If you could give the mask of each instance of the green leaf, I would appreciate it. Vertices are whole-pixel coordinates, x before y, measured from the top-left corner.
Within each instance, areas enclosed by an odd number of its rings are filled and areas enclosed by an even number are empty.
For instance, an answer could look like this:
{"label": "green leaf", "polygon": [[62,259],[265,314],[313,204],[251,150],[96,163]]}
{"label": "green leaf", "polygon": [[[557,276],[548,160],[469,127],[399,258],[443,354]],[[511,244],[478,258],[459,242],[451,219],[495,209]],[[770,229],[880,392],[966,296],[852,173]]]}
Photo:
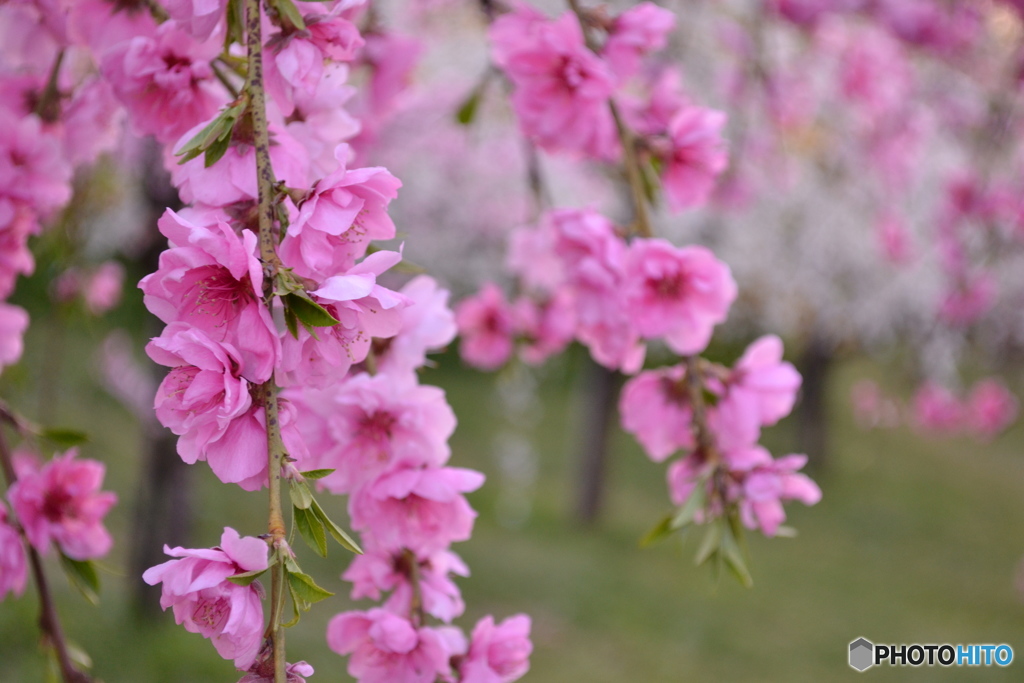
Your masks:
{"label": "green leaf", "polygon": [[327,310],[313,300],[305,293],[293,292],[283,297],[286,305],[303,324],[313,327],[330,327],[340,323]]}
{"label": "green leaf", "polygon": [[316,469],[299,473],[306,479],[318,480],[330,475],[337,470],[334,469]]}
{"label": "green leaf", "polygon": [[335,594],[317,585],[311,576],[303,573],[296,573],[288,572],[288,578],[289,584],[301,601],[311,604],[318,602],[334,595]]}
{"label": "green leaf", "polygon": [[641,538],[638,544],[640,548],[645,548],[668,535],[672,532],[671,524],[673,519],[672,515],[667,515],[654,527]]}
{"label": "green leaf", "polygon": [[281,625],[285,628],[289,628],[297,624],[301,617],[301,612],[309,609],[309,605],[305,603],[302,603],[294,588],[289,584],[288,588],[292,599],[293,609],[293,618],[286,623]]}
{"label": "green leaf", "polygon": [[212,166],[224,156],[230,145],[231,139],[230,131],[222,137],[219,138],[210,144],[206,149],[204,159],[204,167],[208,168]]}
{"label": "green leaf", "polygon": [[93,661],[86,651],[76,643],[66,639],[65,646],[69,657],[80,669],[89,670],[93,669]]}
{"label": "green leaf", "polygon": [[470,124],[475,118],[482,96],[482,89],[478,87],[471,92],[469,96],[461,105],[457,111],[456,116],[456,121],[460,124],[465,126]]}
{"label": "green leaf", "polygon": [[695,556],[695,565],[700,566],[707,562],[718,550],[720,546],[722,528],[719,522],[711,522]]}
{"label": "green leaf", "polygon": [[297,508],[305,510],[309,508],[313,501],[313,496],[307,483],[303,481],[298,481],[293,479],[289,481],[289,492],[292,504]]}
{"label": "green leaf", "polygon": [[323,523],[327,530],[334,538],[341,545],[352,552],[358,554],[363,554],[363,550],[347,533],[331,520],[318,503],[314,500],[312,504],[311,510]]}
{"label": "green leaf", "polygon": [[326,557],[327,553],[327,541],[323,523],[317,518],[315,514],[308,510],[294,507],[294,513],[296,525],[300,534],[305,541],[316,553],[322,557]]}
{"label": "green leaf", "polygon": [[722,540],[721,547],[724,558],[727,565],[741,584],[748,588],[752,587],[753,584],[752,577],[746,565],[743,555],[731,529],[726,531],[722,536]]}
{"label": "green leaf", "polygon": [[279,13],[291,23],[297,30],[306,30],[306,25],[298,9],[291,0],[273,0],[273,5],[278,9]]}
{"label": "green leaf", "polygon": [[251,585],[260,576],[268,570],[257,570],[238,574],[227,577],[228,580],[237,585],[245,587]]}
{"label": "green leaf", "polygon": [[89,438],[86,433],[78,430],[62,428],[44,428],[39,435],[42,438],[49,441],[62,448],[70,448],[88,442]]}
{"label": "green leaf", "polygon": [[292,310],[286,307],[284,310],[284,315],[286,326],[293,338],[298,339],[298,322],[296,317]]}
{"label": "green leaf", "polygon": [[176,153],[176,155],[185,157],[178,163],[183,163],[195,157],[204,150],[203,144],[209,139],[213,139],[220,137],[223,127],[226,123],[224,116],[224,112],[222,112],[187,142]]}
{"label": "green leaf", "polygon": [[694,521],[696,514],[704,509],[707,492],[706,488],[704,484],[705,478],[701,477],[697,482],[688,499],[671,520],[670,529],[675,530],[682,528]]}
{"label": "green leaf", "polygon": [[241,0],[229,0],[227,7],[227,29],[225,39],[225,52],[232,43],[242,43],[244,40],[244,31],[242,26],[241,5]]}
{"label": "green leaf", "polygon": [[90,561],[81,561],[72,559],[61,553],[61,563],[70,583],[76,587],[88,601],[95,605],[99,602],[100,583],[94,564]]}

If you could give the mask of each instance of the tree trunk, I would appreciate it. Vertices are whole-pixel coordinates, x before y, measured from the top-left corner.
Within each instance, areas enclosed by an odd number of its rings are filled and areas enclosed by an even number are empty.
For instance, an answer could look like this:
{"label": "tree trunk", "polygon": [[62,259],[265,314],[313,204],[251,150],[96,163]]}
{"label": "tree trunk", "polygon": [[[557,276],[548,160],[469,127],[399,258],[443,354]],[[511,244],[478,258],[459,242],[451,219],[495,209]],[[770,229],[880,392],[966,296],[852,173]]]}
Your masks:
{"label": "tree trunk", "polygon": [[800,451],[808,455],[808,469],[815,472],[822,472],[827,468],[829,458],[828,433],[828,376],[835,356],[829,346],[817,337],[812,337],[798,360],[799,370],[803,377],[800,400],[797,411],[798,441]]}
{"label": "tree trunk", "polygon": [[610,435],[616,415],[616,404],[622,376],[599,365],[588,357],[584,375],[584,401],[582,425],[583,432],[579,441],[581,445],[577,459],[579,468],[576,516],[584,525],[592,525],[596,520],[603,504]]}

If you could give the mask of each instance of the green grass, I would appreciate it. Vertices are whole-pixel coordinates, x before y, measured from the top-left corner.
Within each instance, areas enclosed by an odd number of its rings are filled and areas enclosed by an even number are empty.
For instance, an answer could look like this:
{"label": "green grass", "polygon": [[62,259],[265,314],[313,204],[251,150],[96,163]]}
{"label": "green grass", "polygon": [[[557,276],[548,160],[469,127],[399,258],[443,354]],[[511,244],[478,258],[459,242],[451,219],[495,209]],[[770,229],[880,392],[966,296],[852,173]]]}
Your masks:
{"label": "green grass", "polygon": [[[617,433],[609,476],[609,498],[598,526],[582,529],[571,518],[578,403],[578,355],[546,370],[535,411],[539,418],[531,433],[539,464],[537,480],[523,492],[532,505],[525,521],[506,514],[503,500],[516,491],[493,454],[496,433],[512,428],[493,392],[495,378],[462,369],[454,356],[448,355],[423,379],[444,386],[461,422],[452,443],[452,465],[474,467],[488,474],[488,484],[469,498],[480,514],[473,539],[456,547],[474,573],[460,582],[469,608],[460,624],[469,629],[479,616],[528,612],[533,618],[535,648],[529,682],[823,681],[855,678],[846,663],[847,643],[860,635],[876,642],[1006,642],[1024,656],[1024,619],[1013,581],[1024,549],[1024,464],[1021,427],[985,447],[968,440],[926,441],[904,430],[863,432],[853,425],[845,400],[851,381],[871,367],[859,362],[842,365],[833,382],[832,465],[819,479],[825,497],[817,507],[789,506],[790,523],[800,531],[796,539],[749,538],[754,589],[742,589],[727,575],[716,581],[705,568],[693,567],[694,539],[681,543],[674,539],[641,551],[636,542],[668,509],[663,466],[649,462],[627,435]],[[155,623],[135,621],[128,606],[128,577],[106,573],[102,607],[91,607],[71,591],[53,562],[48,565],[68,634],[94,657],[96,673],[109,683],[236,681],[237,676],[206,641],[175,626],[169,613]],[[92,382],[89,358],[97,334],[65,343],[54,424],[89,430],[94,439],[82,451],[108,463],[108,485],[122,497],[109,522],[119,542],[108,564],[123,575],[142,437],[126,412]],[[332,614],[351,607],[339,578],[347,559],[336,545],[325,562],[301,546],[303,564],[324,586],[340,594],[317,606],[289,635],[289,652],[317,667],[316,681],[345,681],[344,660],[326,650],[322,630]],[[260,533],[266,515],[263,497],[220,485],[202,464],[196,468],[196,546],[212,545],[225,524],[250,534]],[[37,644],[34,595],[30,589],[23,598],[0,604],[0,682],[43,681],[44,662]],[[5,373],[3,395],[35,417],[37,374],[47,363],[42,325],[33,329],[24,368]],[[1020,662],[1006,669],[874,669],[868,674],[875,680],[1020,680]],[[793,447],[786,423],[766,432],[765,443],[779,456]],[[343,511],[343,501],[331,501],[335,512]]]}

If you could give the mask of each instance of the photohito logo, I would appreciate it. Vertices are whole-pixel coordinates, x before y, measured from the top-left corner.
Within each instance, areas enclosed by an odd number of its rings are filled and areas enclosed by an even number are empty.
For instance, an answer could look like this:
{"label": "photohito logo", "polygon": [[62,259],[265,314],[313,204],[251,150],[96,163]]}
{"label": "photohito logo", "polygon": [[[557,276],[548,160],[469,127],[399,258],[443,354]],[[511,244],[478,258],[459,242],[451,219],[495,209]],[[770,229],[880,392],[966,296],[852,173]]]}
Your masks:
{"label": "photohito logo", "polygon": [[887,664],[891,666],[993,666],[1005,667],[1013,662],[1013,648],[1006,644],[880,644],[876,645],[861,636],[849,644],[849,665],[858,671],[862,672],[875,665]]}

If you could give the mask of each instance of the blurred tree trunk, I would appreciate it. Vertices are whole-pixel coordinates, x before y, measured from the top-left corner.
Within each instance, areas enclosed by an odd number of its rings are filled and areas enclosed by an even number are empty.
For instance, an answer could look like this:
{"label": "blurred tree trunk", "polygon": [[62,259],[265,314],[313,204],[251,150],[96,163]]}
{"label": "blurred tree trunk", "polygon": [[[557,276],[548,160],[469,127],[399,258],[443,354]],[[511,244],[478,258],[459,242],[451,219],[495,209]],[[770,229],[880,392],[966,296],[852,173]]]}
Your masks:
{"label": "blurred tree trunk", "polygon": [[828,402],[827,398],[829,373],[834,362],[834,352],[828,344],[816,336],[812,336],[798,360],[798,368],[803,378],[800,401],[797,410],[797,418],[799,451],[808,455],[808,470],[822,472],[827,468],[829,457]]}
{"label": "blurred tree trunk", "polygon": [[621,385],[621,375],[595,363],[588,355],[583,375],[584,382],[582,432],[579,440],[580,448],[577,459],[579,470],[576,506],[576,516],[583,524],[590,525],[597,519],[604,501],[606,474],[610,437],[615,419],[618,392]]}
{"label": "blurred tree trunk", "polygon": [[[176,452],[177,437],[158,423],[152,414],[143,427],[144,446],[141,450],[145,460],[140,471],[132,533],[132,545],[130,557],[130,575],[134,582],[133,600],[136,614],[151,617],[159,613],[160,586],[150,587],[140,578],[145,569],[169,560],[163,552],[163,545],[187,547],[193,520],[191,508],[191,474],[189,466],[183,462]],[[156,223],[167,207],[180,209],[181,203],[162,165],[159,148],[151,141],[147,153],[142,188],[151,213],[147,218],[152,230],[153,240],[142,259],[147,273],[157,271],[160,255],[167,247],[166,240],[157,232]],[[164,326],[151,315],[150,336],[158,336]],[[149,363],[158,382],[163,379],[165,368]]]}

